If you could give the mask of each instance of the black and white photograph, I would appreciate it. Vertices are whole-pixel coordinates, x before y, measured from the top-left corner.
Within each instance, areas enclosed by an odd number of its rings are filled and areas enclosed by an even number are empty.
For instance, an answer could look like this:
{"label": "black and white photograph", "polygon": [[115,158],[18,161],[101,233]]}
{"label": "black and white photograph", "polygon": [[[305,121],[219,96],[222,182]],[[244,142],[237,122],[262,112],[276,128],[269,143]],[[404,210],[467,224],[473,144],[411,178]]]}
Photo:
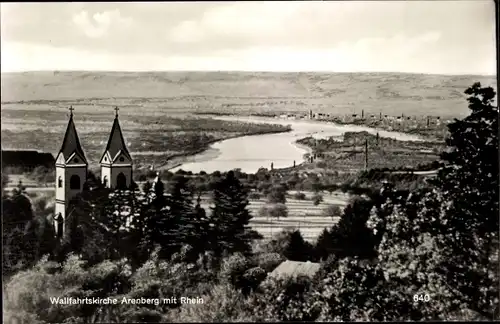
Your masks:
{"label": "black and white photograph", "polygon": [[490,0],[453,0],[449,1],[290,1],[162,2],[1,2],[1,63],[2,287],[3,324],[95,323],[462,321],[500,321],[500,269],[498,103],[498,2]]}

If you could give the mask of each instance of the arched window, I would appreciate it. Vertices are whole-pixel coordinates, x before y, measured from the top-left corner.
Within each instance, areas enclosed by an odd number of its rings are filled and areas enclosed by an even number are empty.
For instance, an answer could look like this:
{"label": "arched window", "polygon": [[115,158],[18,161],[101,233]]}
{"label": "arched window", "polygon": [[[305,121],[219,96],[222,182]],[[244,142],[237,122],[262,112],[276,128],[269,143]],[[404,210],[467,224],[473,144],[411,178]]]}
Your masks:
{"label": "arched window", "polygon": [[58,181],[58,188],[62,188],[63,186],[63,181],[61,176],[59,176]]}
{"label": "arched window", "polygon": [[79,189],[80,189],[81,186],[80,181],[80,177],[77,175],[72,175],[70,179],[70,189],[74,190]]}
{"label": "arched window", "polygon": [[106,187],[108,183],[108,177],[106,176],[104,176],[103,181],[103,185]]}
{"label": "arched window", "polygon": [[62,213],[58,213],[58,214],[55,220],[56,220],[56,229],[57,233],[56,234],[58,238],[62,238],[64,229],[64,219],[61,214]]}
{"label": "arched window", "polygon": [[117,189],[125,189],[126,187],[126,178],[124,174],[120,172],[117,177]]}

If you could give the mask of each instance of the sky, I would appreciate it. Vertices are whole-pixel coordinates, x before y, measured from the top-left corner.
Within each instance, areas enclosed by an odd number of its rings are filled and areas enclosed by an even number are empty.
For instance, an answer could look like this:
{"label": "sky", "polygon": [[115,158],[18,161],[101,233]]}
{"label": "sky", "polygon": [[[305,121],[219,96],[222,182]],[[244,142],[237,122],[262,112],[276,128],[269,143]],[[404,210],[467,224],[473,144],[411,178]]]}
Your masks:
{"label": "sky", "polygon": [[2,3],[0,8],[1,16],[1,72],[53,70],[138,71],[317,71],[344,72],[406,72],[411,73],[496,75],[495,18],[494,1],[473,0],[469,1],[332,1],[257,2],[85,3]]}

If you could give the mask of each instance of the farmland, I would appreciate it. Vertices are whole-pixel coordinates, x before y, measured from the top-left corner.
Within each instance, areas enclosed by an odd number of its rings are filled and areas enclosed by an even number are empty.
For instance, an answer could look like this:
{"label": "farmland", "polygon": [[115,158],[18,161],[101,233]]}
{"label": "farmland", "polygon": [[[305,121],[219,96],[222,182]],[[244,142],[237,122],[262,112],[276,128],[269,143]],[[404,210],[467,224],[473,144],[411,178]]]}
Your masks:
{"label": "farmland", "polygon": [[[275,234],[284,229],[288,229],[292,228],[299,229],[306,240],[313,242],[324,228],[329,228],[335,224],[339,219],[341,215],[325,215],[324,209],[330,205],[337,205],[342,209],[348,202],[349,196],[341,192],[335,192],[331,193],[325,192],[321,193],[323,197],[323,201],[318,205],[314,205],[310,199],[313,194],[312,192],[303,192],[306,196],[306,200],[298,200],[291,197],[296,191],[290,191],[287,198],[286,205],[288,209],[288,217],[276,219],[278,218],[263,217],[259,215],[259,211],[262,206],[266,204],[266,199],[249,199],[249,204],[248,208],[253,217],[250,223],[252,227],[266,238],[270,238]],[[27,193],[34,204],[41,199],[48,201],[47,207],[49,210],[53,209],[54,196],[54,192],[52,188],[39,188],[27,187]],[[201,196],[201,206],[210,214],[211,199],[208,195]]]}

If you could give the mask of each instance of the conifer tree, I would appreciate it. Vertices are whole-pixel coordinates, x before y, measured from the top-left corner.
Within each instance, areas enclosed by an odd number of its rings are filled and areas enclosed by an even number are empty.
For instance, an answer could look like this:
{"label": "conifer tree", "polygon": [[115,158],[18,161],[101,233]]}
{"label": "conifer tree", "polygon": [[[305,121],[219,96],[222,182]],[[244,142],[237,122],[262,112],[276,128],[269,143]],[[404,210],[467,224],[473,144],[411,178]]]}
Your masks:
{"label": "conifer tree", "polygon": [[219,181],[214,185],[213,196],[213,205],[210,219],[211,225],[211,235],[212,245],[215,249],[216,254],[221,254],[224,250],[230,253],[237,252],[250,253],[251,249],[251,240],[260,236],[255,232],[250,229],[249,222],[252,217],[248,209],[248,204],[247,191],[231,170]]}
{"label": "conifer tree", "polygon": [[181,246],[185,244],[189,244],[195,228],[192,219],[194,213],[193,198],[193,190],[189,184],[189,179],[181,175],[176,175],[171,180],[168,191],[169,195],[166,203],[168,207],[167,218],[169,227],[164,229],[164,233],[168,233],[169,250],[167,255],[178,252]]}
{"label": "conifer tree", "polygon": [[209,225],[208,220],[205,209],[201,205],[201,193],[199,193],[197,198],[197,202],[195,206],[193,215],[192,220],[194,227],[191,244],[193,248],[193,253],[197,255],[206,251],[207,247],[206,245],[208,238]]}

